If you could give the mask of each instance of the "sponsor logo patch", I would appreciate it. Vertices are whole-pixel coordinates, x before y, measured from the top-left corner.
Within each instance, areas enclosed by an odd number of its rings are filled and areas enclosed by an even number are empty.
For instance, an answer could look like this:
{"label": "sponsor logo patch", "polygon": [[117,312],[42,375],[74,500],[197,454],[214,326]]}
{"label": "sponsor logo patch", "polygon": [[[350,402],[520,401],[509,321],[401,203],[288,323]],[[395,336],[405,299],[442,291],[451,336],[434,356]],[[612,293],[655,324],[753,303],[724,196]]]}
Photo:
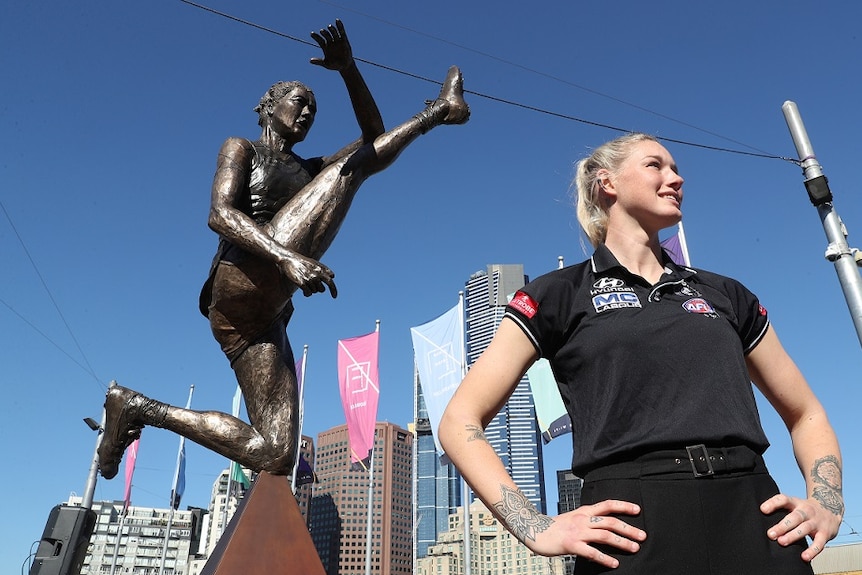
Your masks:
{"label": "sponsor logo patch", "polygon": [[712,306],[704,298],[692,298],[682,304],[683,308],[690,313],[695,313],[707,316],[708,317],[719,317]]}
{"label": "sponsor logo patch", "polygon": [[508,306],[518,311],[531,320],[538,311],[538,305],[536,301],[527,294],[521,291],[518,291],[509,303]]}
{"label": "sponsor logo patch", "polygon": [[759,315],[764,316],[768,315],[767,314],[767,311],[765,307],[761,305],[759,305]]}
{"label": "sponsor logo patch", "polygon": [[621,279],[609,277],[605,277],[600,279],[593,284],[593,287],[598,290],[602,290],[619,288],[625,285],[625,282]]}
{"label": "sponsor logo patch", "polygon": [[641,308],[642,306],[637,294],[630,291],[617,291],[613,292],[604,293],[593,296],[592,301],[597,314],[612,309],[627,308]]}

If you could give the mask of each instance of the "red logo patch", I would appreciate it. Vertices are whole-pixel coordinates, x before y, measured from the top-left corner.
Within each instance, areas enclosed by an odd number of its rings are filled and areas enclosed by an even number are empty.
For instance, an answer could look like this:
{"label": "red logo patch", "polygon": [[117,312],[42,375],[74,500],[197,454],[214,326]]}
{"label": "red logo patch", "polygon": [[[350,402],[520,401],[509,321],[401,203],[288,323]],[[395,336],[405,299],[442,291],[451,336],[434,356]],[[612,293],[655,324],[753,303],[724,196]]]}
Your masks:
{"label": "red logo patch", "polygon": [[538,305],[533,298],[524,292],[518,291],[509,303],[509,307],[519,311],[528,318],[532,319],[538,310]]}
{"label": "red logo patch", "polygon": [[759,305],[759,313],[761,316],[765,316],[767,315],[767,311],[766,308],[761,305]]}

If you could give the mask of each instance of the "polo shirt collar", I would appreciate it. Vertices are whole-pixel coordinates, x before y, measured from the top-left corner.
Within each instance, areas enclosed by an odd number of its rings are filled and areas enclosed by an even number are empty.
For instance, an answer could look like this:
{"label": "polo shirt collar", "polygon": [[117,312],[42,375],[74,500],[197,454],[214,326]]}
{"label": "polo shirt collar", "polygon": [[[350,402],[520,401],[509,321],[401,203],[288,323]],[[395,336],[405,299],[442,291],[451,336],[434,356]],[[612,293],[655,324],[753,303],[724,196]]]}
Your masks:
{"label": "polo shirt collar", "polygon": [[[603,274],[614,268],[618,268],[630,273],[616,258],[611,251],[607,248],[605,244],[599,244],[595,250],[591,258],[591,265],[593,273],[598,275]],[[687,278],[696,274],[696,271],[688,267],[675,264],[665,250],[662,250],[665,270],[672,278]]]}

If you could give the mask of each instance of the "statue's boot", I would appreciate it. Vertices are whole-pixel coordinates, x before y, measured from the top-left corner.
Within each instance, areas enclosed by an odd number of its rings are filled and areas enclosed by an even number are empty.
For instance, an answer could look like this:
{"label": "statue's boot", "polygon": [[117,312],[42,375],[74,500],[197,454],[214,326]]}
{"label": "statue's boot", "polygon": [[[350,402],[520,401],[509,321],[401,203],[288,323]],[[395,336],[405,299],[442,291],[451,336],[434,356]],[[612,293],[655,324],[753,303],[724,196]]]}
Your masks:
{"label": "statue's boot", "polygon": [[431,129],[442,124],[463,124],[467,122],[470,116],[470,111],[463,94],[463,77],[460,70],[457,66],[451,66],[442,85],[440,93],[434,101],[426,101],[428,107],[413,117],[419,122],[419,129],[422,134],[426,133]]}
{"label": "statue's boot", "polygon": [[437,102],[446,102],[448,105],[448,111],[442,122],[444,124],[463,124],[467,122],[470,116],[470,110],[464,98],[463,89],[463,77],[460,69],[456,66],[451,66],[443,83]]}
{"label": "statue's boot", "polygon": [[167,409],[167,405],[147,398],[132,390],[116,385],[108,389],[105,402],[105,426],[102,439],[97,450],[99,469],[102,476],[109,480],[117,475],[120,463],[127,447],[139,437],[145,424],[158,425],[164,422]]}

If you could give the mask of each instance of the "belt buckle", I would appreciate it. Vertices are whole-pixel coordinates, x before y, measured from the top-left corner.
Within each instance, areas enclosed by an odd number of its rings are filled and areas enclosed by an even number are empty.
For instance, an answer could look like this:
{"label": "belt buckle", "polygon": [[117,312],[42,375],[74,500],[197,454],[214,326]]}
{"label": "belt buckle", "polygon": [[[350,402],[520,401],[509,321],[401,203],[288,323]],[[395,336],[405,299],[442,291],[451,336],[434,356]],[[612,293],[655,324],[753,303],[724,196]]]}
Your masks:
{"label": "belt buckle", "polygon": [[714,470],[706,447],[703,443],[698,445],[688,446],[684,449],[686,449],[693,473],[695,478],[710,476],[714,475]]}

